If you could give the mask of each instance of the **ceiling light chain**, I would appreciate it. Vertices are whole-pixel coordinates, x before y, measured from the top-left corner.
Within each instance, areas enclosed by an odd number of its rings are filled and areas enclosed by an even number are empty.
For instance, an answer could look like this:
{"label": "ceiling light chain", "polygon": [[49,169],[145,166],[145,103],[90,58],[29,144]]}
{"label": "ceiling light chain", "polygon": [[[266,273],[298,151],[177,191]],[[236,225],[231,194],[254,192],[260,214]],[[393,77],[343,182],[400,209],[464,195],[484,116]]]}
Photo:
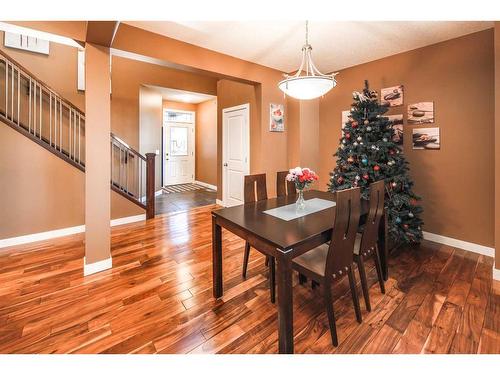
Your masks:
{"label": "ceiling light chain", "polygon": [[[313,62],[311,53],[312,49],[311,45],[309,43],[309,28],[308,21],[306,21],[305,45],[302,48],[302,58],[300,66],[296,73],[291,75],[284,74],[285,79],[279,82],[278,86],[285,94],[298,99],[313,99],[322,96],[335,87],[337,83],[334,77],[339,73],[335,73],[327,75],[320,72]],[[301,75],[305,66],[305,75]]]}

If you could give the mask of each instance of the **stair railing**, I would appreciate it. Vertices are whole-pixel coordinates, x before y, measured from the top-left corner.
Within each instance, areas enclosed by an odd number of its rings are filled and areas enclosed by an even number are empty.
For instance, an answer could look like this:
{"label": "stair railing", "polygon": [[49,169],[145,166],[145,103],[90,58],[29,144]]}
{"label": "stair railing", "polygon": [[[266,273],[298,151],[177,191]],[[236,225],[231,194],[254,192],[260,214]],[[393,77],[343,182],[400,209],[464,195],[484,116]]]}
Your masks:
{"label": "stair railing", "polygon": [[[7,124],[48,150],[81,170],[85,172],[85,114],[69,101],[65,99],[2,51],[0,51],[0,117]],[[154,188],[155,154],[142,155],[112,133],[110,137],[111,149],[111,188],[118,193],[146,210],[147,219],[154,217]]]}

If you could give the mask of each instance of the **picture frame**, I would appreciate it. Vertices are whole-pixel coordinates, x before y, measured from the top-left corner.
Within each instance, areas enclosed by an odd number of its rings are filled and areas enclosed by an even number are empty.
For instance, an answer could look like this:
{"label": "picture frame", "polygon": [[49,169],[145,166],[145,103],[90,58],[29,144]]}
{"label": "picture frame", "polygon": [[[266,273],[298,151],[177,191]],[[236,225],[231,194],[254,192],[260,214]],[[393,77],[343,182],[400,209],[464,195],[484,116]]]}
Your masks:
{"label": "picture frame", "polygon": [[404,86],[399,84],[398,86],[394,86],[386,88],[381,89],[381,105],[387,105],[390,107],[394,107],[403,105],[404,99]]}
{"label": "picture frame", "polygon": [[284,104],[279,104],[271,103],[270,106],[270,126],[269,130],[272,132],[284,132],[285,127],[284,120]]}

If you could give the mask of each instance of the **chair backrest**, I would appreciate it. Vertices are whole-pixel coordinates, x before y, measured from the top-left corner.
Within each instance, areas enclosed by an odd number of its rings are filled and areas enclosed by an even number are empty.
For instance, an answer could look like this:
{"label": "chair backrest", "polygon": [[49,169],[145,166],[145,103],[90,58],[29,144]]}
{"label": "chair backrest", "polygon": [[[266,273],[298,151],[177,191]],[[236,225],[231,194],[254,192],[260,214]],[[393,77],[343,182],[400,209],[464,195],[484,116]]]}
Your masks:
{"label": "chair backrest", "polygon": [[377,243],[379,230],[380,221],[384,212],[385,180],[381,180],[370,184],[369,210],[363,232],[360,247],[361,252],[375,247]]}
{"label": "chair backrest", "polygon": [[287,181],[286,178],[289,172],[287,171],[280,171],[278,172],[277,173],[277,184],[276,186],[277,196],[280,197],[288,195],[295,195],[296,193],[295,183],[291,181]]}
{"label": "chair backrest", "polygon": [[244,203],[250,203],[258,201],[267,199],[266,174],[256,174],[254,175],[246,175],[244,178]]}
{"label": "chair backrest", "polygon": [[353,188],[336,192],[336,197],[335,216],[333,230],[328,252],[326,264],[325,275],[331,276],[335,274],[337,276],[344,274],[348,267],[352,265],[353,259],[354,247],[360,216],[360,188]]}

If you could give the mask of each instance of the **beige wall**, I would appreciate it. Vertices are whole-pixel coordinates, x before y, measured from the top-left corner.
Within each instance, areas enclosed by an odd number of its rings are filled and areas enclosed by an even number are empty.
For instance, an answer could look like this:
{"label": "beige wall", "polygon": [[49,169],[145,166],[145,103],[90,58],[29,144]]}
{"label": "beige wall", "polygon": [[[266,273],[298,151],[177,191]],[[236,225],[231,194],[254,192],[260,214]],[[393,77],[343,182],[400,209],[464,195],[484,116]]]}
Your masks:
{"label": "beige wall", "polygon": [[196,143],[196,150],[195,155],[196,160],[195,175],[196,180],[202,182],[212,185],[217,186],[217,99],[213,99],[198,104],[196,107],[196,127],[195,131]]}
{"label": "beige wall", "polygon": [[[493,125],[494,119],[494,80],[493,29],[480,32],[343,70],[338,75],[339,85],[320,101],[320,186],[325,190],[328,178],[336,163],[332,155],[336,151],[341,133],[341,111],[350,109],[353,90],[362,90],[364,79],[368,79],[372,88],[377,89],[403,84],[405,89],[404,106],[392,108],[389,114],[404,113],[404,152],[410,164],[411,175],[415,182],[415,190],[423,199],[425,231],[488,246],[494,246],[494,167],[492,161],[494,157]],[[421,101],[435,101],[435,125],[441,128],[441,150],[412,150],[411,131],[416,126],[406,125],[406,105]]]}
{"label": "beige wall", "polygon": [[[144,155],[147,153],[156,153],[157,150],[161,155],[162,141],[162,131],[161,133],[163,119],[162,110],[162,95],[156,90],[142,86],[140,87],[139,104],[139,125],[140,129],[139,142],[139,152]],[[161,156],[157,154],[155,162],[155,191],[161,190]]]}

